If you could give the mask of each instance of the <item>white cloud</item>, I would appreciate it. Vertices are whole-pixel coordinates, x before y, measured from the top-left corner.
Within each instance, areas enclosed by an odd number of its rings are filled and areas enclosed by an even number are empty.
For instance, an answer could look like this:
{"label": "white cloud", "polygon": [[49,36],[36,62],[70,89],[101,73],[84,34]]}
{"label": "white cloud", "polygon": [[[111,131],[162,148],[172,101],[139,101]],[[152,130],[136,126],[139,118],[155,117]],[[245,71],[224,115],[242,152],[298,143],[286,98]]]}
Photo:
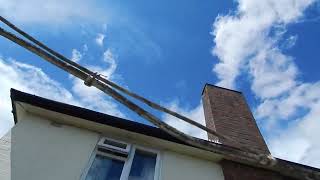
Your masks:
{"label": "white cloud", "polygon": [[233,88],[236,86],[235,80],[239,75],[244,74],[248,75],[252,91],[256,96],[260,102],[255,112],[255,116],[261,121],[265,130],[266,130],[271,151],[274,155],[282,158],[319,167],[320,165],[317,161],[320,157],[320,147],[318,143],[320,124],[319,120],[320,114],[320,94],[320,82],[311,83],[301,82],[296,79],[300,73],[294,61],[293,57],[286,55],[281,51],[281,48],[291,48],[296,42],[298,37],[294,35],[289,37],[285,41],[281,41],[286,33],[286,25],[297,22],[303,17],[304,10],[314,2],[313,0],[282,0],[284,1],[272,0],[259,1],[251,0],[239,0],[237,11],[233,14],[218,17],[215,22],[213,27],[213,31],[215,46],[212,53],[220,59],[213,69],[219,79],[218,85]]}
{"label": "white cloud", "polygon": [[[167,114],[164,114],[162,118],[165,122],[183,132],[189,135],[203,139],[207,140],[207,133],[204,131],[179,119]],[[181,107],[177,101],[175,101],[170,103],[167,107],[170,109],[183,115],[203,125],[205,125],[204,113],[203,110],[202,103],[200,103],[197,107],[193,108],[194,109],[190,108]]]}
{"label": "white cloud", "polygon": [[298,36],[296,35],[292,35],[288,37],[283,44],[283,49],[289,49],[293,47],[296,43],[298,39]]}
{"label": "white cloud", "polygon": [[[72,87],[71,91],[66,89],[62,84],[50,78],[42,69],[10,59],[0,58],[0,80],[1,84],[0,95],[0,116],[0,138],[13,124],[13,118],[11,112],[10,88],[14,88],[25,92],[38,95],[47,98],[91,109],[105,113],[122,117],[126,117],[118,109],[117,104],[106,95],[94,88],[85,86],[83,81],[71,77]],[[109,78],[113,77],[116,66],[111,51],[106,51],[103,59],[109,63],[108,68],[104,69],[94,68],[98,71],[108,75]]]}
{"label": "white cloud", "polygon": [[75,62],[79,62],[82,58],[82,54],[80,53],[81,52],[76,49],[72,49],[72,55],[71,60]]}
{"label": "white cloud", "polygon": [[278,136],[272,137],[270,141],[270,147],[272,151],[276,155],[281,158],[288,159],[310,165],[316,167],[320,168],[320,162],[318,161],[320,158],[320,146],[319,142],[320,130],[319,132],[320,126],[319,118],[320,116],[320,102],[318,96],[311,104],[308,108],[309,112],[304,116],[285,130]]}
{"label": "white cloud", "polygon": [[105,36],[104,34],[100,33],[98,33],[95,40],[98,45],[102,47],[103,45],[104,40]]}
{"label": "white cloud", "polygon": [[118,109],[118,105],[108,96],[99,90],[94,87],[88,87],[84,85],[83,81],[82,81],[78,79],[73,79],[72,82],[72,94],[73,92],[76,97],[78,97],[81,103],[81,106],[91,109],[95,111],[99,111],[104,113],[113,115],[119,117],[125,117],[125,115],[119,110]]}
{"label": "white cloud", "polygon": [[0,109],[1,113],[0,114],[0,137],[13,125],[13,117],[11,113],[10,88],[13,88],[30,93],[35,94],[52,99],[75,104],[78,104],[74,99],[71,93],[62,87],[61,84],[51,79],[40,69],[30,65],[21,63],[11,59],[6,60],[2,58],[0,60],[0,73],[2,74],[0,77],[1,86],[0,91],[0,103],[1,101]]}
{"label": "white cloud", "polygon": [[311,0],[285,0],[281,1],[273,0],[258,1],[250,0],[240,0],[239,2],[238,9],[234,15],[219,16],[216,20],[213,29],[214,41],[216,45],[213,50],[214,55],[218,57],[220,62],[215,65],[214,70],[220,80],[217,85],[232,88],[234,88],[234,82],[241,71],[246,68],[245,66],[251,58],[255,56],[261,49],[273,49],[276,38],[270,39],[268,35],[273,31],[281,30],[287,24],[297,21],[303,14],[304,9],[310,5],[313,1]]}
{"label": "white cloud", "polygon": [[107,63],[109,66],[106,70],[102,71],[102,74],[108,77],[112,77],[112,76],[114,73],[117,67],[117,64],[114,58],[114,56],[111,51],[112,50],[108,49],[104,52],[103,57],[103,61]]}
{"label": "white cloud", "polygon": [[[75,78],[72,78],[72,92],[76,94],[81,100],[81,101],[85,103],[88,108],[103,112],[105,113],[114,115],[120,117],[125,117],[125,115],[118,110],[117,109],[117,105],[111,101],[111,98],[106,95],[102,92],[94,87],[88,87],[84,85],[83,81]],[[108,49],[104,52],[103,57],[103,62],[107,63],[108,66],[106,68],[102,68],[98,66],[90,66],[89,69],[100,74],[105,76],[107,79],[114,80],[115,75],[116,77],[115,71],[117,67],[117,64],[112,53],[110,49]]]}
{"label": "white cloud", "polygon": [[319,102],[320,98],[319,91],[320,93],[320,82],[310,84],[312,83],[304,83],[294,87],[293,89],[289,91],[288,95],[275,99],[268,99],[264,101],[257,107],[256,114],[258,118],[279,119],[287,119],[294,115],[300,108],[305,108],[304,111],[312,109],[314,106],[314,104]]}
{"label": "white cloud", "polygon": [[271,49],[260,49],[257,53],[255,57],[250,60],[249,64],[249,68],[250,68],[249,72],[252,77],[252,86],[251,88],[256,95],[261,98],[270,98],[278,96],[286,92],[296,85],[295,78],[297,74],[297,69],[291,57],[286,56],[280,52],[280,50],[276,48]]}
{"label": "white cloud", "polygon": [[104,14],[108,11],[102,11],[96,3],[95,1],[77,0],[28,0],[29,1],[22,0],[0,0],[0,9],[1,15],[17,22],[22,23],[39,23],[53,25],[63,24],[67,23],[72,24],[76,20],[100,21],[106,21],[106,15]]}

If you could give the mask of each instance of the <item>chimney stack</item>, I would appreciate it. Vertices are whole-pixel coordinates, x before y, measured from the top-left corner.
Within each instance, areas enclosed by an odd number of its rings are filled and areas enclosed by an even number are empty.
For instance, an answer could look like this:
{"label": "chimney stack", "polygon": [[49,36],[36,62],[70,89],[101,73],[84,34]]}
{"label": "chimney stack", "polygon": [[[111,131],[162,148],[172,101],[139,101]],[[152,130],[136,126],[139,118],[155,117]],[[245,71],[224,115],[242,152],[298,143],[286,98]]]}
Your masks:
{"label": "chimney stack", "polygon": [[[203,91],[202,96],[205,116],[206,126],[214,130],[222,135],[227,136],[247,148],[252,149],[260,153],[270,154],[269,150],[261,134],[254,118],[241,92],[236,91],[223,88],[212,85],[206,84]],[[237,145],[231,142],[223,142],[223,140],[218,140],[223,144],[230,145],[228,146],[238,147]],[[215,141],[218,139],[214,136],[209,134],[209,140]]]}

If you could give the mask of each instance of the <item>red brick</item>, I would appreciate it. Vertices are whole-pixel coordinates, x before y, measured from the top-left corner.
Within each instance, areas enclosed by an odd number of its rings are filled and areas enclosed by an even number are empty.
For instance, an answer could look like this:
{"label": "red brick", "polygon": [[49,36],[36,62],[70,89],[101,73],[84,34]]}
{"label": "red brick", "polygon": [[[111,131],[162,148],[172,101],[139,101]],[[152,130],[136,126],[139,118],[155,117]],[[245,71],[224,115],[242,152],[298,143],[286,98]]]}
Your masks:
{"label": "red brick", "polygon": [[[241,92],[231,90],[211,85],[206,85],[202,96],[206,123],[206,126],[217,131],[217,132],[221,134],[229,137],[238,142],[243,146],[253,149],[261,153],[270,154],[269,150],[260,132],[252,113],[247,104],[246,101]],[[228,142],[224,142],[220,140],[221,143],[226,144],[230,146],[238,147],[236,143]],[[215,140],[217,139],[214,135],[209,135],[209,139]]]}
{"label": "red brick", "polygon": [[226,160],[224,160],[220,162],[220,163],[222,167],[225,180],[294,180],[294,179],[287,177],[281,175],[275,172],[255,167],[253,167],[230,161]]}

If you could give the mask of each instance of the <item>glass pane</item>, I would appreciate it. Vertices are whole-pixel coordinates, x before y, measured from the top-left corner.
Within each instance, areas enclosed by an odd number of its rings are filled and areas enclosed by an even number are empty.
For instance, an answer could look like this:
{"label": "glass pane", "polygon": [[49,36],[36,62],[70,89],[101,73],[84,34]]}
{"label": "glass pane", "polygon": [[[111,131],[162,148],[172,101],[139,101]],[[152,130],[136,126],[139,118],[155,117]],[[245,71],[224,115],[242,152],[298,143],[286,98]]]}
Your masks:
{"label": "glass pane", "polygon": [[120,178],[124,164],[124,161],[122,161],[99,155],[98,154],[95,158],[93,163],[87,175],[86,180],[120,180]]}
{"label": "glass pane", "polygon": [[156,161],[156,154],[146,152],[138,150],[136,150],[133,160],[129,176],[128,180],[153,180],[154,178],[155,167]]}

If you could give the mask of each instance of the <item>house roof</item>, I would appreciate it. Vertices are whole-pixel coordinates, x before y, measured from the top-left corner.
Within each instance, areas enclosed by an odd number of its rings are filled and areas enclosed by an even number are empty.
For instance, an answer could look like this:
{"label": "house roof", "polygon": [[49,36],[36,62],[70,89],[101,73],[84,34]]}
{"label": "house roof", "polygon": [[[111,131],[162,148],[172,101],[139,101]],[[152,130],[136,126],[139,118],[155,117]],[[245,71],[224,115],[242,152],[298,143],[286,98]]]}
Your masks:
{"label": "house roof", "polygon": [[[144,124],[121,118],[109,115],[102,113],[79,107],[59,102],[44,98],[34,95],[26,93],[13,89],[11,89],[11,96],[14,119],[15,123],[18,121],[16,111],[15,102],[21,102],[52,111],[83,119],[97,123],[106,125],[145,135],[157,138],[184,145],[192,146],[176,138],[156,127],[150,126]],[[320,177],[320,169],[296,163],[276,158],[277,161],[280,166],[290,169],[300,170],[309,174],[316,177]],[[240,151],[236,148],[221,144],[217,144],[217,148],[221,150],[227,151]],[[199,141],[204,141],[206,140],[199,139]]]}
{"label": "house roof", "polygon": [[[189,146],[195,147],[191,145],[174,137],[161,129],[156,127],[147,125],[130,120],[125,119],[121,118],[98,112],[84,108],[60,102],[48,99],[34,95],[19,91],[20,90],[11,89],[11,96],[14,119],[14,122],[17,123],[18,119],[16,113],[14,101],[21,102],[52,111],[79,118],[96,123],[106,125],[117,128],[140,134],[153,137],[172,142]],[[225,145],[216,143],[216,145],[225,151],[236,151],[240,149]],[[197,140],[202,141],[208,143],[213,143],[213,142],[201,139]]]}
{"label": "house roof", "polygon": [[[158,138],[169,141],[181,144],[187,144],[182,141],[172,136],[158,128],[133,121],[117,117],[102,113],[64,103],[56,101],[51,100],[19,91],[11,88],[11,98],[12,102],[17,101],[29,104],[49,110],[60,113],[83,119],[97,123],[106,125],[118,128],[137,133]],[[15,107],[13,107],[14,120],[16,124],[18,120],[15,114]]]}

